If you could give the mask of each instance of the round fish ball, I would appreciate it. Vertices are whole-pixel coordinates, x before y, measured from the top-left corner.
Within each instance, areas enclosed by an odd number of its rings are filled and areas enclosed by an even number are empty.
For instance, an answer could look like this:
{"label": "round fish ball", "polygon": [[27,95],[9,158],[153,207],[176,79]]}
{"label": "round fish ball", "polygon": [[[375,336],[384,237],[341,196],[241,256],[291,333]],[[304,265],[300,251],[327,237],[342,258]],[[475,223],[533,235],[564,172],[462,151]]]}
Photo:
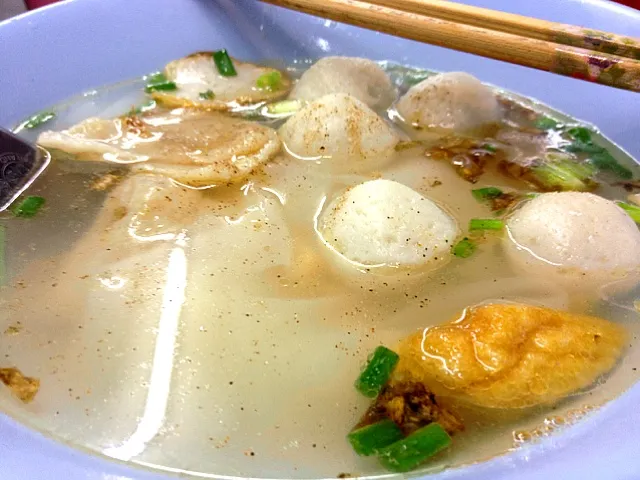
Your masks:
{"label": "round fish ball", "polygon": [[340,93],[327,95],[309,104],[289,118],[285,124],[280,127],[279,134],[289,153],[296,157],[308,160],[329,160],[333,167],[349,169],[368,168],[385,162],[393,155],[395,147],[399,140],[392,128],[360,100],[348,95]]}
{"label": "round fish ball", "polygon": [[435,203],[405,185],[390,180],[374,180],[365,182],[349,189],[334,200],[324,211],[319,219],[318,229],[325,242],[333,249],[349,261],[364,266],[392,266],[415,267],[430,264],[442,264],[450,255],[450,248],[459,233],[455,220]]}
{"label": "round fish ball", "polygon": [[475,129],[483,125],[499,121],[500,117],[500,110],[498,102],[493,92],[476,78],[464,72],[450,72],[437,75],[426,79],[412,87],[398,102],[396,107],[397,111],[408,124],[421,127],[463,131]]}
{"label": "round fish ball", "polygon": [[507,221],[508,237],[507,251],[515,264],[528,272],[540,275],[543,281],[557,281],[569,287],[586,288],[597,288],[616,282],[622,284],[624,279],[636,282],[640,264],[640,232],[632,219],[613,202],[593,194],[582,192],[544,193],[531,200],[514,213]]}
{"label": "round fish ball", "polygon": [[391,80],[378,64],[368,59],[352,57],[326,57],[321,59],[312,66],[303,74],[291,93],[290,98],[306,101],[313,101],[327,94],[336,93],[344,93],[352,96],[365,103],[370,107],[376,109],[385,109],[395,100],[396,92]]}

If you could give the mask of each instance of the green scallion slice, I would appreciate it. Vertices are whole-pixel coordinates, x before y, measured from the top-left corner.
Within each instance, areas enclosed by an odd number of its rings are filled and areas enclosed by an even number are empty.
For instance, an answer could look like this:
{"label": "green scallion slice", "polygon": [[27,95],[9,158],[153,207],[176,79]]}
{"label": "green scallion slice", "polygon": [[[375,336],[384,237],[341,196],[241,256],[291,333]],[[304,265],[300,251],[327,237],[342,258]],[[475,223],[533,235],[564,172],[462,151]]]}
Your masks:
{"label": "green scallion slice", "polygon": [[407,472],[417,467],[428,459],[449,446],[451,443],[451,438],[443,428],[438,423],[431,423],[415,432],[407,437],[381,449],[378,453],[378,457],[381,464],[390,471],[397,472]]}
{"label": "green scallion slice", "polygon": [[577,140],[586,144],[590,144],[592,141],[592,133],[588,128],[579,126],[580,127],[573,127],[567,130],[567,133],[572,139]]}
{"label": "green scallion slice", "polygon": [[259,76],[256,81],[256,86],[260,89],[271,91],[274,91],[280,88],[282,79],[282,75],[280,71],[275,70],[265,73]]}
{"label": "green scallion slice", "polygon": [[502,230],[504,227],[504,221],[497,219],[471,219],[469,223],[469,231],[490,230]]}
{"label": "green scallion slice", "polygon": [[148,94],[154,91],[171,91],[177,89],[177,85],[173,81],[169,81],[163,73],[157,73],[149,77],[145,90]]}
{"label": "green scallion slice", "polygon": [[606,149],[598,145],[591,143],[583,142],[579,140],[574,140],[572,143],[563,147],[564,150],[569,152],[576,153],[587,153],[591,154],[596,153],[600,153]]}
{"label": "green scallion slice", "polygon": [[387,419],[355,430],[348,434],[347,438],[356,453],[363,456],[369,456],[377,453],[381,448],[386,447],[402,439],[404,435],[396,423],[389,419]]}
{"label": "green scallion slice", "polygon": [[299,110],[302,106],[302,102],[298,100],[284,100],[267,105],[266,110],[268,114],[275,115],[287,115],[292,114]]}
{"label": "green scallion slice", "polygon": [[143,104],[137,107],[132,108],[129,113],[129,115],[133,115],[140,114],[153,109],[157,106],[156,102],[154,100],[150,100],[150,101]]}
{"label": "green scallion slice", "polygon": [[572,143],[564,147],[564,150],[571,152],[584,153],[589,154],[589,162],[598,169],[604,171],[609,171],[621,178],[625,179],[629,179],[633,177],[632,171],[622,165],[611,155],[607,149],[591,142],[591,132],[583,127],[577,127],[569,131],[574,130],[574,134],[572,135],[575,139]]}
{"label": "green scallion slice", "polygon": [[484,187],[486,188],[473,189],[471,193],[476,200],[481,201],[489,200],[500,197],[503,193],[503,191],[496,187]]}
{"label": "green scallion slice", "polygon": [[220,75],[227,77],[238,76],[230,56],[228,54],[226,49],[222,49],[213,53],[214,62],[218,71]]}
{"label": "green scallion slice", "polygon": [[488,143],[484,143],[481,148],[492,153],[493,153],[497,152],[498,148],[493,145]]}
{"label": "green scallion slice", "polygon": [[640,224],[640,207],[624,202],[618,200],[617,205],[623,209],[635,222]]}
{"label": "green scallion slice", "polygon": [[540,115],[542,116],[538,117],[534,123],[535,127],[541,130],[552,130],[558,128],[559,122],[552,118],[545,115]]}
{"label": "green scallion slice", "polygon": [[209,89],[208,91],[202,92],[199,93],[199,98],[203,100],[211,100],[215,99],[215,95],[213,91]]}
{"label": "green scallion slice", "polygon": [[41,208],[45,203],[45,198],[38,196],[28,196],[16,205],[12,206],[11,210],[13,214],[17,217],[30,218],[36,215]]}
{"label": "green scallion slice", "polygon": [[476,244],[467,238],[465,237],[452,247],[452,252],[454,256],[461,258],[467,258],[471,256],[475,252],[476,248]]}
{"label": "green scallion slice", "polygon": [[404,84],[409,87],[413,86],[435,75],[435,72],[427,71],[428,70],[412,69],[414,70],[409,70],[404,74],[403,81]]}
{"label": "green scallion slice", "polygon": [[589,158],[589,162],[598,169],[604,171],[609,171],[620,178],[625,179],[631,179],[633,176],[633,172],[629,169],[618,162],[606,149],[602,149],[602,151],[598,153],[593,153]]}
{"label": "green scallion slice", "polygon": [[373,353],[367,363],[364,369],[356,381],[355,386],[358,391],[364,395],[371,398],[376,397],[388,380],[400,357],[391,350],[383,346],[379,346]]}
{"label": "green scallion slice", "polygon": [[588,165],[575,162],[571,160],[544,163],[531,169],[540,184],[547,190],[574,191],[587,191],[591,189],[592,183],[591,176],[596,173],[593,168]]}
{"label": "green scallion slice", "polygon": [[26,120],[26,121],[22,123],[21,127],[28,129],[32,129],[40,126],[56,117],[56,113],[49,111],[45,111],[34,115]]}

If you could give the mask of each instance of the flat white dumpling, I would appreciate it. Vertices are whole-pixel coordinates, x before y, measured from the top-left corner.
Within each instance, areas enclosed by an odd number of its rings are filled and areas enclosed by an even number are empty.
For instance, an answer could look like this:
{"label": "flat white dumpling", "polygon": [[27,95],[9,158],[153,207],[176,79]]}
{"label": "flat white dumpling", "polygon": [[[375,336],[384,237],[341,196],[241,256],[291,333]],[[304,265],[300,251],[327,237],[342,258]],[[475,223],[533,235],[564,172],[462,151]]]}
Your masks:
{"label": "flat white dumpling", "polygon": [[[192,225],[207,207],[200,191],[185,187],[177,184],[165,176],[149,174],[136,174],[127,177],[109,194],[93,227],[92,234],[103,235],[101,239],[105,244],[118,245],[115,255],[119,258],[124,254],[125,244],[131,248],[130,237],[145,243],[154,240],[174,240]],[[130,251],[126,253],[134,256],[135,252]]]}
{"label": "flat white dumpling", "polygon": [[494,93],[473,76],[463,72],[449,72],[430,77],[410,88],[408,92],[398,101],[396,108],[398,112],[406,122],[412,125],[427,128],[448,129],[462,131],[474,129],[486,124],[500,121],[500,108]]}
{"label": "flat white dumpling", "polygon": [[[197,107],[209,110],[226,110],[237,104],[241,105],[254,104],[265,101],[272,101],[286,96],[291,88],[291,81],[285,73],[273,68],[240,61],[232,58],[233,63],[237,76],[224,76],[219,73],[213,59],[213,52],[198,52],[171,62],[165,68],[164,73],[168,80],[176,83],[177,89],[172,91],[157,91],[152,94],[153,98],[164,105],[170,107]],[[259,88],[257,84],[259,76],[267,74],[278,75],[280,80],[274,88]]]}
{"label": "flat white dumpling", "polygon": [[445,261],[450,255],[450,249],[459,233],[455,220],[436,204],[405,185],[389,180],[374,180],[362,183],[348,190],[334,200],[320,216],[318,229],[325,242],[348,260],[367,266],[385,265],[392,266],[416,266]]}
{"label": "flat white dumpling", "polygon": [[395,100],[396,94],[395,88],[382,68],[376,63],[368,59],[353,57],[326,57],[319,60],[306,71],[294,87],[290,98],[306,101],[312,101],[331,93],[346,93],[365,103],[370,107],[376,109],[380,108],[385,109]]}
{"label": "flat white dumpling", "polygon": [[115,162],[121,164],[130,164],[133,170],[161,174],[191,186],[225,184],[242,180],[258,167],[273,158],[279,151],[281,146],[276,132],[271,128],[215,112],[184,111],[178,108],[168,113],[149,113],[110,120],[95,118],[90,118],[71,128],[60,132],[47,131],[42,133],[37,142],[45,148],[59,150],[72,155],[78,160]]}
{"label": "flat white dumpling", "polygon": [[640,232],[632,219],[613,202],[593,194],[582,192],[544,193],[529,201],[514,213],[507,221],[508,235],[508,251],[512,260],[528,272],[543,274],[545,280],[555,279],[576,287],[597,287],[637,274],[640,264]]}
{"label": "flat white dumpling", "polygon": [[374,164],[383,163],[393,155],[395,147],[399,140],[392,128],[360,100],[348,95],[340,93],[327,95],[307,105],[291,117],[279,130],[279,134],[287,149],[292,155],[300,158],[317,160],[330,158],[332,166],[348,168],[370,167]]}
{"label": "flat white dumpling", "polygon": [[[107,196],[93,224],[64,254],[40,262],[34,261],[22,275],[30,288],[13,289],[12,298],[22,306],[10,315],[36,334],[22,338],[20,351],[32,354],[15,360],[29,372],[40,365],[48,369],[55,368],[57,376],[54,382],[43,382],[42,398],[36,398],[41,412],[58,412],[46,421],[76,438],[97,439],[80,426],[86,408],[95,412],[91,422],[103,432],[109,431],[109,446],[126,442],[144,414],[148,387],[141,388],[141,383],[151,382],[149,364],[154,357],[154,347],[167,332],[178,329],[179,315],[171,313],[182,307],[188,268],[185,243],[190,241],[194,221],[208,210],[202,206],[204,192],[179,186],[163,176],[137,174],[123,179]],[[68,401],[68,390],[93,392],[71,406]],[[163,343],[162,355],[172,358],[176,341]],[[91,350],[87,345],[99,345]]]}

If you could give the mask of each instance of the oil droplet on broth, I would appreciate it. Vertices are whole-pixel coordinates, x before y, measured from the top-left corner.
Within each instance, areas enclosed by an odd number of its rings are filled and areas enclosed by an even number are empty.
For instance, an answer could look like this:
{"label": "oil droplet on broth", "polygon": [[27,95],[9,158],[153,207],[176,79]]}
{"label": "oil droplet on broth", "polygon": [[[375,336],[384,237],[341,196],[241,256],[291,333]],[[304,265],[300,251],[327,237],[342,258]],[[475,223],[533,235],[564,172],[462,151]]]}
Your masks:
{"label": "oil droplet on broth", "polygon": [[536,425],[532,429],[522,430],[513,430],[513,447],[518,448],[530,443],[539,441],[544,438],[556,433],[576,423],[598,408],[592,405],[584,405],[579,408],[574,408],[566,411],[565,415],[556,415],[544,418],[542,424]]}

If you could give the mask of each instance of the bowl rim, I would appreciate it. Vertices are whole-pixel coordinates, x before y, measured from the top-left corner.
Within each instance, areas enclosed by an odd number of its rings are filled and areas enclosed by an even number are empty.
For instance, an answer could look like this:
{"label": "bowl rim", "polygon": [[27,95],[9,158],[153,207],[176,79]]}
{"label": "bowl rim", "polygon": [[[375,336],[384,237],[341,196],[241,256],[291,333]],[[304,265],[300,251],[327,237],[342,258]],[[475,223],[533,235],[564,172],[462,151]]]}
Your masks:
{"label": "bowl rim", "polygon": [[[583,456],[586,451],[600,455],[605,448],[609,459],[629,463],[621,470],[607,470],[612,475],[605,478],[640,478],[640,459],[629,444],[640,441],[640,410],[634,407],[640,399],[640,381],[621,396],[605,405],[580,422],[556,436],[544,439],[538,443],[478,464],[445,471],[428,477],[437,480],[473,479],[478,480],[508,478],[517,470],[519,479],[547,478],[550,474],[561,475],[562,479],[579,478],[603,478],[604,466],[591,467]],[[185,472],[167,468],[153,472],[109,458],[97,452],[76,445],[72,446],[47,438],[43,434],[22,425],[0,412],[0,431],[3,437],[0,443],[0,455],[10,461],[0,463],[0,476],[18,480],[36,477],[26,472],[26,468],[34,468],[38,471],[48,470],[46,478],[124,480],[160,480],[167,477],[162,473],[181,474]],[[88,4],[97,0],[64,0],[59,3],[49,5],[0,22],[0,33],[9,26],[27,31],[35,25],[42,24],[52,16],[63,15],[69,9]],[[573,0],[568,2],[577,8],[581,4],[632,19],[640,32],[640,12],[626,6],[602,0]],[[232,479],[237,477],[209,475],[202,478]],[[607,427],[611,433],[601,438],[597,433]],[[546,466],[538,462],[542,458],[555,460]],[[508,0],[497,0],[492,3],[508,4]],[[640,149],[630,152],[639,158]],[[141,468],[152,465],[140,463]],[[401,478],[394,474],[386,477]],[[362,478],[386,478],[380,476]],[[492,0],[481,0],[486,4]]]}

